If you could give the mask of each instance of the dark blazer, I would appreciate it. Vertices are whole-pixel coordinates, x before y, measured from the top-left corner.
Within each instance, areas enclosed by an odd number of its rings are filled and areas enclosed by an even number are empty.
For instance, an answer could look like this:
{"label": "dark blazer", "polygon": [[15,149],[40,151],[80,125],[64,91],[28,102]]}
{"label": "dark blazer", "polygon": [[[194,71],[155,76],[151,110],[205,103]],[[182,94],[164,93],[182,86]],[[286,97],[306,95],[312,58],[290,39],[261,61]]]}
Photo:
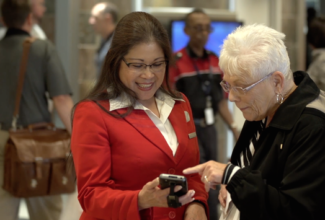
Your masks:
{"label": "dark blazer", "polygon": [[[195,132],[195,128],[188,100],[184,97],[185,101],[176,101],[169,119],[176,133],[179,144],[175,156],[159,130],[143,110],[134,110],[124,118],[116,118],[106,113],[95,103],[90,101],[82,102],[77,106],[74,117],[71,145],[77,174],[79,198],[80,203],[84,211],[80,219],[85,220],[116,220],[123,219],[142,220],[157,219],[161,220],[168,219],[182,220],[186,209],[187,205],[177,208],[152,208],[138,212],[138,193],[147,182],[151,181],[162,173],[166,173],[182,175],[182,170],[197,165],[199,161],[199,153],[197,137],[188,134]],[[207,205],[207,194],[198,174],[187,175],[189,189],[195,189],[195,199]],[[100,105],[109,110],[109,101],[101,101]],[[111,112],[122,114],[126,112],[126,108]]]}
{"label": "dark blazer", "polygon": [[[324,206],[325,192],[325,113],[313,108],[305,107],[314,100],[319,97],[320,91],[315,84],[305,72],[297,72],[293,74],[295,82],[298,86],[296,90],[291,94],[277,110],[271,123],[262,133],[258,141],[258,146],[251,161],[251,165],[238,171],[232,178],[228,184],[227,188],[235,205],[240,211],[240,219],[245,220],[264,219],[262,220],[272,219],[276,220],[283,219],[287,220],[292,219],[316,220],[325,219],[325,210]],[[252,122],[246,121],[241,134],[235,147],[231,159],[232,164],[237,165],[240,157],[240,153],[248,146],[252,137],[257,129],[258,122]]]}

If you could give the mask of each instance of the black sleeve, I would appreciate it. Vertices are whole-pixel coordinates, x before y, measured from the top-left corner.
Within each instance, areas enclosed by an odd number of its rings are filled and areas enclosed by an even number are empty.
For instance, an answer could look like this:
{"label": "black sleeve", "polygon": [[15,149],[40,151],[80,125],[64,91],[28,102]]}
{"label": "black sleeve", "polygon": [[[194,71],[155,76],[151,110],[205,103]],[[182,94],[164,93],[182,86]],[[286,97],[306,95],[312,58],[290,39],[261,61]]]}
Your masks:
{"label": "black sleeve", "polygon": [[[289,153],[284,165],[283,173],[279,187],[274,187],[269,184],[263,179],[260,170],[253,170],[249,167],[244,168],[237,171],[228,184],[227,189],[231,195],[232,200],[241,213],[241,218],[253,220],[254,219],[296,219],[302,219],[306,220],[317,219],[325,219],[325,208],[323,207],[325,195],[325,121],[316,125],[309,122],[304,123],[295,133],[290,146],[283,146],[289,148]],[[277,160],[274,164],[274,169],[277,169]]]}

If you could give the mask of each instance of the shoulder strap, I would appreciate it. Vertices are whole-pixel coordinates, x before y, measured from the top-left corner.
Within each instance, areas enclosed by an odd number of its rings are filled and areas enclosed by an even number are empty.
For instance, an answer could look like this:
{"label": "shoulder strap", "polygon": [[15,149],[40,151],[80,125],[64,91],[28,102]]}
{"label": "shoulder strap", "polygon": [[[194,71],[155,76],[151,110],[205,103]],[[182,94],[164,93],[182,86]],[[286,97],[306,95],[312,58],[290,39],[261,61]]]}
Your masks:
{"label": "shoulder strap", "polygon": [[12,128],[16,129],[17,125],[17,122],[19,115],[20,102],[22,93],[23,86],[26,70],[29,53],[30,48],[31,44],[35,41],[35,38],[29,37],[23,43],[23,53],[20,65],[18,79],[18,83],[16,92],[15,105],[14,113],[13,115]]}

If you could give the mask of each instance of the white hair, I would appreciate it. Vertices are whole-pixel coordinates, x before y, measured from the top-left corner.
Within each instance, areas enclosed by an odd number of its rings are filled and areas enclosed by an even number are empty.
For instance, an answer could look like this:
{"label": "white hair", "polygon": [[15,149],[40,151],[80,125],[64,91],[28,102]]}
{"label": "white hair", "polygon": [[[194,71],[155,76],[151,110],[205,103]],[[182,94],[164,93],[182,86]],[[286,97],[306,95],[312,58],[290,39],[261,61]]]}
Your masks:
{"label": "white hair", "polygon": [[281,71],[286,79],[292,79],[292,72],[290,68],[290,62],[286,48],[283,41],[286,35],[264,25],[256,24],[236,28],[235,31],[229,34],[222,47],[219,65],[223,72],[232,76],[236,76],[240,78],[245,78],[250,77],[256,79],[263,77],[272,72]]}

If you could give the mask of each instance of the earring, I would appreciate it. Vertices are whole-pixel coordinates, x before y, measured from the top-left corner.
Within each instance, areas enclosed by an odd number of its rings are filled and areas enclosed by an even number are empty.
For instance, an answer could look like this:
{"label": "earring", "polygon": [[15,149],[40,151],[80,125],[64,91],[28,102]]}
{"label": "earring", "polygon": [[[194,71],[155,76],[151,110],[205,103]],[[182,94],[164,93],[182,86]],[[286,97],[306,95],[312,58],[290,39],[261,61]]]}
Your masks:
{"label": "earring", "polygon": [[276,99],[277,103],[281,105],[283,103],[284,99],[284,97],[282,96],[283,95],[278,93],[276,96]]}

